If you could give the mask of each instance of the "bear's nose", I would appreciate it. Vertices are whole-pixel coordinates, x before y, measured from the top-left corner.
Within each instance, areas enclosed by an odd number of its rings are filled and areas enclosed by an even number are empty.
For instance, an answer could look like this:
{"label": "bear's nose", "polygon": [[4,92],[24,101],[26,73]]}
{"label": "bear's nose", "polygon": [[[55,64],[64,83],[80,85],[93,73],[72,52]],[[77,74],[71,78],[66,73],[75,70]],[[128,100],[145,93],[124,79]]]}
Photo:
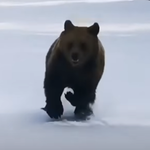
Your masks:
{"label": "bear's nose", "polygon": [[75,62],[78,62],[79,60],[79,56],[77,52],[73,52],[75,53],[72,53],[71,58],[72,56],[72,60]]}

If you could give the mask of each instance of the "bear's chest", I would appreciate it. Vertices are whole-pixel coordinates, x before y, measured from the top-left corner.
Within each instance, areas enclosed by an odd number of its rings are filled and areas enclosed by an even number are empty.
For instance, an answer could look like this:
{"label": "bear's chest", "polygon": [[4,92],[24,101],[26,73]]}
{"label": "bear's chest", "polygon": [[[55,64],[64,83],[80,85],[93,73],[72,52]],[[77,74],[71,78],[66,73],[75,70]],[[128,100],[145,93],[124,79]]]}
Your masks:
{"label": "bear's chest", "polygon": [[87,72],[83,69],[81,70],[68,70],[65,75],[65,80],[68,86],[73,87],[80,87],[88,85],[92,80],[92,72],[89,73]]}

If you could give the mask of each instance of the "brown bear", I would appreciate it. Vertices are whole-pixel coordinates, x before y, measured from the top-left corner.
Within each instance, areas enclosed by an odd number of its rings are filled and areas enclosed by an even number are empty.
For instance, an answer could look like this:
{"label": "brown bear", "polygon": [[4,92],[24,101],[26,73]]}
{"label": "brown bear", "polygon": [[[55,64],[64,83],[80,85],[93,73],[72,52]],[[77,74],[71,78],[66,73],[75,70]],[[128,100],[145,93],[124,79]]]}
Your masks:
{"label": "brown bear", "polygon": [[83,26],[81,27],[73,25],[70,20],[66,20],[64,24],[64,31],[62,31],[59,37],[54,41],[49,50],[46,56],[46,68],[44,82],[44,89],[46,100],[46,106],[42,109],[46,111],[50,118],[54,118],[56,119],[60,118],[63,114],[64,109],[61,100],[61,95],[65,87],[69,87],[74,90],[74,94],[68,92],[65,96],[68,101],[76,108],[74,112],[75,116],[90,116],[93,112],[89,105],[94,103],[97,86],[102,76],[104,71],[105,61],[105,53],[102,44],[98,38],[99,28],[99,24],[95,23],[88,27]]}

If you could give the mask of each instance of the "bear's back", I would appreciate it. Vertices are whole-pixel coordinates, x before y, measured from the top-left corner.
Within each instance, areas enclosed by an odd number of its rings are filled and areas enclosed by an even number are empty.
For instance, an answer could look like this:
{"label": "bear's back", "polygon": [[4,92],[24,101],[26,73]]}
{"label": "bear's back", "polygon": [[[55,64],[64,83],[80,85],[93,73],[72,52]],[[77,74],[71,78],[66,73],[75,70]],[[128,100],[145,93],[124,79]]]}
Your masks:
{"label": "bear's back", "polygon": [[48,64],[48,63],[51,58],[51,55],[56,46],[57,43],[59,38],[57,38],[52,44],[49,49],[46,56],[46,60],[45,64],[46,62],[46,68]]}

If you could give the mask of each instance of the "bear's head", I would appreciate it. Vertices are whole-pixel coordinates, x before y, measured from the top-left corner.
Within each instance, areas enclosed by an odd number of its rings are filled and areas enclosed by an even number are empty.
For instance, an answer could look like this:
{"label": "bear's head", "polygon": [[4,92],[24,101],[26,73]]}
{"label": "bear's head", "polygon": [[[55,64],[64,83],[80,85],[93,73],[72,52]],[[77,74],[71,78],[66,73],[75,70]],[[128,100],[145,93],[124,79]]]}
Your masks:
{"label": "bear's head", "polygon": [[95,59],[98,54],[98,38],[97,36],[99,32],[99,25],[98,23],[94,23],[94,24],[88,27],[82,27],[74,26],[70,20],[66,20],[64,24],[64,30],[61,34],[59,40],[59,46],[60,50],[64,57],[71,66],[76,67],[81,66],[85,64],[92,59]]}

